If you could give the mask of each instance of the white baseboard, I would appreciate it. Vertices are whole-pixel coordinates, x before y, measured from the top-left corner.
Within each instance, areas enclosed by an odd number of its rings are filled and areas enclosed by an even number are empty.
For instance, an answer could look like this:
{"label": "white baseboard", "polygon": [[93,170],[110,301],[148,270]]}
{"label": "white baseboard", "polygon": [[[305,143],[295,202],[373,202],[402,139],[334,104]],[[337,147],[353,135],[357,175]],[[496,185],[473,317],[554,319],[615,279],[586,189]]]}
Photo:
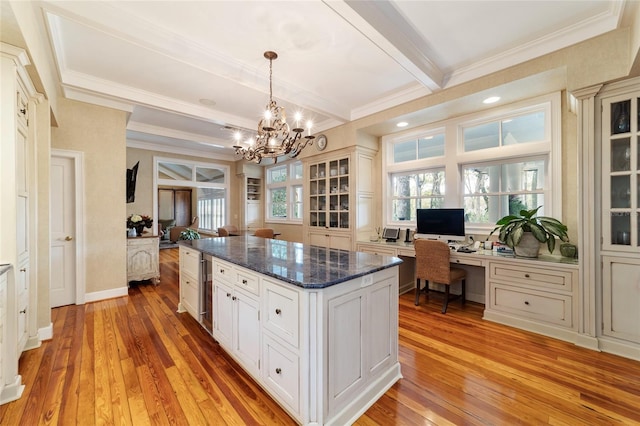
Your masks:
{"label": "white baseboard", "polygon": [[89,303],[113,298],[127,296],[128,294],[128,287],[124,285],[124,287],[101,291],[88,293],[85,294],[85,303]]}
{"label": "white baseboard", "polygon": [[48,326],[40,328],[38,331],[38,336],[40,341],[49,340],[53,338],[53,325],[51,322]]}

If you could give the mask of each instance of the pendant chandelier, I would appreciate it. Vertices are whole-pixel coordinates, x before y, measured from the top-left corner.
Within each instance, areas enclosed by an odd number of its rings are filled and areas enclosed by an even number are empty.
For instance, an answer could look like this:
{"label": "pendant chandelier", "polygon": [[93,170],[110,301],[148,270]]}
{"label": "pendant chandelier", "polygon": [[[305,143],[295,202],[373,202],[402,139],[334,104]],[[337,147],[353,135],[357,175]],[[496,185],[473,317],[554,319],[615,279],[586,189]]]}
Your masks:
{"label": "pendant chandelier", "polygon": [[[241,154],[244,159],[258,163],[264,158],[273,158],[276,163],[278,157],[287,155],[293,158],[297,157],[304,147],[313,141],[314,136],[310,135],[311,121],[307,122],[307,136],[302,136],[304,130],[300,125],[302,118],[299,113],[295,118],[295,127],[291,130],[286,121],[286,115],[284,107],[277,106],[272,96],[272,61],[277,58],[277,53],[272,51],[266,51],[263,56],[269,60],[269,102],[266,107],[263,118],[259,121],[256,135],[245,136],[238,130],[235,134],[235,143],[234,147],[236,154]],[[239,145],[244,140],[245,146]]]}

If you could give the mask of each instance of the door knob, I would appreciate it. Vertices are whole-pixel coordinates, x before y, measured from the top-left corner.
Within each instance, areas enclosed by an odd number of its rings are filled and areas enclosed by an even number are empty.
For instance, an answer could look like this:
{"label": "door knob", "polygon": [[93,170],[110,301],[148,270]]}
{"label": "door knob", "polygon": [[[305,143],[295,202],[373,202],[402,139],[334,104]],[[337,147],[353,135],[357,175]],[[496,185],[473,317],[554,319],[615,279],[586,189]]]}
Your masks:
{"label": "door knob", "polygon": [[65,239],[65,241],[69,241],[73,240],[73,237],[69,236],[66,236]]}

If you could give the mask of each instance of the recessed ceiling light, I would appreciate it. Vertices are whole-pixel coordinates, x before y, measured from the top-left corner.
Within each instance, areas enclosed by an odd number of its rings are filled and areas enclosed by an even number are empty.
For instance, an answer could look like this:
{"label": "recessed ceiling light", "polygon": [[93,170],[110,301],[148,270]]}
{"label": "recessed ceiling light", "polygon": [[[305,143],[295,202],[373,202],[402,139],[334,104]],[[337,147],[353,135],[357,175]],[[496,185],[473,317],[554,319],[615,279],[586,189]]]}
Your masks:
{"label": "recessed ceiling light", "polygon": [[199,99],[199,102],[203,105],[211,107],[216,105],[216,103],[214,100],[203,98],[204,99]]}
{"label": "recessed ceiling light", "polygon": [[407,126],[408,124],[408,122],[402,121],[403,122],[399,122],[395,125],[398,127],[402,128]]}
{"label": "recessed ceiling light", "polygon": [[489,104],[497,102],[501,98],[498,96],[492,96],[490,97],[489,97],[484,100],[483,101],[484,104]]}

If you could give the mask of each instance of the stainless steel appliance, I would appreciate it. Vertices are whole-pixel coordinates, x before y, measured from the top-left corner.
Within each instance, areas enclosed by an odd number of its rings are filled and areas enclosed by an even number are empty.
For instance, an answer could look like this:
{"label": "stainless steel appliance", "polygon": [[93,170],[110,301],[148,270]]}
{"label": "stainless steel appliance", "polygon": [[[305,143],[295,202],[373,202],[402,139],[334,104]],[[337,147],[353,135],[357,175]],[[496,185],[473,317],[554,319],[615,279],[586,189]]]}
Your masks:
{"label": "stainless steel appliance", "polygon": [[200,322],[206,330],[212,333],[213,327],[213,279],[213,265],[212,256],[203,253],[201,281],[202,280],[200,287],[201,291],[199,304],[200,308]]}

